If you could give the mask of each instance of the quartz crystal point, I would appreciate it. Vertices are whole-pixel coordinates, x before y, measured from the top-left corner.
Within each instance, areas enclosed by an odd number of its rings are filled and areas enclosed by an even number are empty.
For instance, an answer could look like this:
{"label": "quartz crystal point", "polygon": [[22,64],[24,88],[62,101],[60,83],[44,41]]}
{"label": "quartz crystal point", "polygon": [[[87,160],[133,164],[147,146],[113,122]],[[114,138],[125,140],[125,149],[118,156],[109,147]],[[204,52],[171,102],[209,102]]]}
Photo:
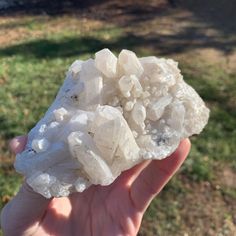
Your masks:
{"label": "quartz crystal point", "polygon": [[199,134],[207,123],[209,115],[209,110],[194,89],[185,83],[176,62],[170,59],[151,57],[138,58],[133,51],[122,50],[117,58],[109,49],[103,49],[95,54],[95,58],[84,61],[76,60],[69,69],[65,80],[57,95],[55,100],[44,116],[28,134],[28,140],[25,150],[16,157],[15,166],[16,170],[25,176],[28,184],[37,192],[48,198],[66,196],[75,191],[81,192],[92,184],[109,185],[119,176],[121,172],[130,168],[145,159],[163,159],[175,151],[181,140],[195,134]]}

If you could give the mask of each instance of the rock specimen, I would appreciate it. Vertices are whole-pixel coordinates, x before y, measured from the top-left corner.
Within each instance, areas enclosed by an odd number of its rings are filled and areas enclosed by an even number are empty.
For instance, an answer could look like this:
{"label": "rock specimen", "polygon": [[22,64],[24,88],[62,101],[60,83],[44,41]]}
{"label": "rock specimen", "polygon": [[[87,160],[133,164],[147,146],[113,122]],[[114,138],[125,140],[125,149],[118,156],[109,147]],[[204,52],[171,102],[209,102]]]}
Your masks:
{"label": "rock specimen", "polygon": [[182,139],[201,132],[208,120],[209,110],[194,89],[185,83],[175,61],[152,56],[148,57],[137,58],[134,52],[127,50],[122,50],[117,58],[107,48],[95,53],[95,58],[84,61],[76,60],[70,67],[63,85],[60,89],[55,100],[48,110],[45,115],[29,133],[27,146],[23,152],[17,155],[15,165],[16,170],[24,175],[28,184],[37,192],[48,198],[53,197],[67,196],[72,192],[81,192],[92,184],[109,185],[119,176],[121,172],[130,168],[145,159],[162,159],[174,152]]}

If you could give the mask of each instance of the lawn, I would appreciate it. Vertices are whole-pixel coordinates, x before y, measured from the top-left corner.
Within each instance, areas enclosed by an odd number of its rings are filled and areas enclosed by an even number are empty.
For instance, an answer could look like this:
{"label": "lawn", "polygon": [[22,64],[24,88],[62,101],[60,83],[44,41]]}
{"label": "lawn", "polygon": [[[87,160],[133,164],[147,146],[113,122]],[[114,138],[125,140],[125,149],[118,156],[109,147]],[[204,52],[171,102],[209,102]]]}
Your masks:
{"label": "lawn", "polygon": [[[12,164],[14,157],[8,150],[7,145],[8,140],[17,135],[26,134],[42,116],[53,99],[64,78],[68,66],[77,58],[86,59],[102,48],[107,47],[116,53],[123,48],[134,50],[138,56],[153,55],[159,56],[160,51],[154,47],[147,46],[146,36],[135,36],[131,29],[110,23],[102,23],[96,20],[81,19],[73,16],[64,15],[59,17],[37,16],[13,17],[5,17],[0,19],[0,26],[3,33],[0,37],[0,95],[0,205],[1,209],[17,191],[22,179],[13,169]],[[193,58],[189,61],[187,57],[179,57],[174,54],[174,58],[179,60],[179,65],[186,81],[194,87],[206,102],[211,111],[209,123],[201,135],[191,137],[192,147],[190,155],[178,174],[151,205],[145,215],[140,232],[140,236],[153,235],[235,235],[236,231],[236,186],[234,181],[236,177],[236,128],[236,73],[220,66]],[[3,36],[4,32],[9,36],[9,41]]]}

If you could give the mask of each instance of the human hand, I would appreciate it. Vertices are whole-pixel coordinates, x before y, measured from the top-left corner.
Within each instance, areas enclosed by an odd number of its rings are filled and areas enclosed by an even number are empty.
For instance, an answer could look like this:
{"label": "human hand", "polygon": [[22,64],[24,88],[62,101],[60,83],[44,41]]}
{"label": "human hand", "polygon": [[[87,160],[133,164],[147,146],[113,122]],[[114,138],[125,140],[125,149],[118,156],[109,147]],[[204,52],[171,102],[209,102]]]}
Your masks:
{"label": "human hand", "polygon": [[[169,157],[162,160],[146,161],[124,172],[109,186],[92,186],[82,193],[74,193],[67,197],[47,199],[35,192],[24,182],[19,192],[4,208],[1,214],[1,225],[5,236],[26,236],[30,235],[34,236],[53,235],[59,236],[79,235],[88,236],[92,235],[105,236],[115,236],[128,235],[132,236],[137,234],[145,211],[154,197],[158,194],[179,168],[184,161],[188,154],[190,149],[190,143],[188,139],[184,139],[181,143],[176,151]],[[11,141],[10,146],[11,150],[15,153],[23,152],[27,139],[26,135],[16,138]]]}

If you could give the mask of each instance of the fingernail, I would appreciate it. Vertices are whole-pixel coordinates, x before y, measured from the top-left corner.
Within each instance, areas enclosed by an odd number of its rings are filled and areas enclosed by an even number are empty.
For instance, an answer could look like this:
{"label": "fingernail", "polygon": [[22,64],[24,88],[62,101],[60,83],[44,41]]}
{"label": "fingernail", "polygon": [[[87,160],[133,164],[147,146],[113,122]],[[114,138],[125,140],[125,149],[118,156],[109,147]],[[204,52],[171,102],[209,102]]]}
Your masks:
{"label": "fingernail", "polygon": [[9,147],[12,153],[13,152],[15,154],[16,154],[22,151],[22,143],[25,143],[25,137],[23,134],[22,136],[18,136],[9,141]]}

